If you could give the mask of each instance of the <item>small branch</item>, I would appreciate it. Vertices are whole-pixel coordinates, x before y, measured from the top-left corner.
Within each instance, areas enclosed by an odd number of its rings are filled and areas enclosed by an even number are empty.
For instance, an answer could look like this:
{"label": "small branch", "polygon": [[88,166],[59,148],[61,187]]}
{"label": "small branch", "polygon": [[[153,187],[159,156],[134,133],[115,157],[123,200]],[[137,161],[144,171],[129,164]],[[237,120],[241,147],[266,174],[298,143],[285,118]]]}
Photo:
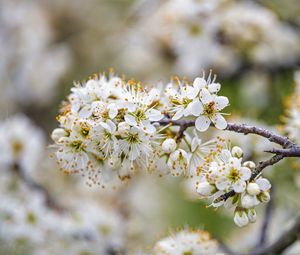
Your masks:
{"label": "small branch", "polygon": [[[277,134],[271,131],[267,130],[263,128],[253,126],[244,124],[240,124],[228,123],[226,129],[224,130],[231,131],[238,133],[243,133],[244,135],[251,134],[255,134],[263,137],[267,139],[271,142],[276,143],[280,145],[284,148],[288,148],[296,145],[290,140],[286,137]],[[169,124],[177,126],[183,126],[186,128],[190,127],[195,126],[195,121],[193,120],[185,120],[183,119],[174,121],[168,118],[166,118],[158,122],[159,124],[164,125],[169,125]]]}
{"label": "small branch", "polygon": [[296,146],[294,146],[288,149],[282,149],[274,148],[270,150],[265,151],[267,152],[280,155],[284,155],[286,157],[300,157],[300,147]]}
{"label": "small branch", "polygon": [[280,237],[274,243],[269,246],[265,248],[261,248],[261,249],[251,254],[252,255],[265,255],[282,254],[282,252],[300,238],[300,216],[298,216],[295,221],[294,225]]}

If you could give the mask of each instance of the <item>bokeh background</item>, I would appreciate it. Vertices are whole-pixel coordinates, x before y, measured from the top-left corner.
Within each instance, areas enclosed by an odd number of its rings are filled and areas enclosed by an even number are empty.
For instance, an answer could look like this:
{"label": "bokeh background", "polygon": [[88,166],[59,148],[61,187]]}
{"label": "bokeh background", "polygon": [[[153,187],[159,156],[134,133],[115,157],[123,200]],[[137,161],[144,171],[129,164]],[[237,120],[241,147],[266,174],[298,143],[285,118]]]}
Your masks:
{"label": "bokeh background", "polygon": [[[139,80],[146,84],[157,84],[157,81],[168,82],[172,74],[191,79],[213,70],[222,86],[222,93],[230,98],[229,118],[237,122],[253,123],[284,133],[284,115],[297,82],[295,78],[300,62],[300,0],[259,0],[255,1],[219,0],[49,0],[0,0],[0,138],[0,254],[117,254],[113,249],[118,248],[121,254],[132,254],[149,249],[155,241],[178,228],[191,227],[208,230],[214,236],[238,251],[247,250],[256,243],[255,236],[259,231],[265,208],[260,207],[258,223],[242,229],[236,229],[229,213],[209,208],[195,197],[192,182],[183,179],[163,178],[140,174],[125,184],[113,188],[88,187],[80,176],[68,176],[59,171],[55,161],[51,156],[51,130],[57,126],[56,117],[62,100],[67,96],[74,81],[83,79],[94,73],[102,72],[113,68],[115,73]],[[286,161],[277,167],[266,171],[274,186],[274,208],[269,240],[274,240],[280,233],[280,224],[299,212],[300,176],[296,161]],[[267,156],[262,151],[271,146],[262,139],[224,133],[232,142],[245,150],[248,158],[257,161]],[[289,254],[298,254],[299,250],[291,250]],[[208,134],[203,140],[214,134]]]}

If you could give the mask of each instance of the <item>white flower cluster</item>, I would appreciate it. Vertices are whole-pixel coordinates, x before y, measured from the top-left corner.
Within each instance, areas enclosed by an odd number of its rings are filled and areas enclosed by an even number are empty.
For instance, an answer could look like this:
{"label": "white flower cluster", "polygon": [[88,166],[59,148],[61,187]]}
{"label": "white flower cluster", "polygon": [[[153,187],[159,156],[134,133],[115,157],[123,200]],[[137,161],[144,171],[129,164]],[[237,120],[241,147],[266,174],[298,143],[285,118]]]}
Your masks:
{"label": "white flower cluster", "polygon": [[[219,148],[219,152],[211,154],[200,169],[199,174],[199,178],[196,189],[199,195],[203,198],[212,200],[212,206],[217,207],[223,205],[227,208],[234,208],[234,222],[241,227],[246,225],[250,222],[256,222],[256,210],[253,208],[261,203],[266,203],[270,200],[270,196],[269,192],[271,188],[270,182],[265,178],[259,177],[252,180],[251,175],[256,166],[254,162],[248,161],[243,162],[243,152],[240,147],[234,146],[231,150],[224,148]],[[235,195],[227,199],[225,203],[221,196],[230,191],[234,191]]]}
{"label": "white flower cluster", "polygon": [[188,84],[183,84],[179,82],[178,89],[174,88],[174,83],[170,83],[165,90],[165,93],[169,101],[170,107],[170,113],[174,112],[172,119],[177,120],[183,117],[196,116],[196,120],[195,125],[198,131],[206,131],[212,122],[218,129],[225,129],[227,125],[226,121],[220,112],[222,110],[229,104],[228,98],[223,96],[218,96],[217,94],[221,88],[221,85],[219,83],[215,83],[215,78],[216,77],[212,78],[210,73],[207,79],[197,77],[194,81],[192,87]]}
{"label": "white flower cluster", "polygon": [[163,239],[157,242],[154,248],[154,255],[184,255],[188,254],[191,255],[219,255],[224,254],[219,251],[218,243],[210,237],[209,233],[204,231],[198,230],[183,230]]}
{"label": "white flower cluster", "polygon": [[26,116],[19,114],[9,118],[1,123],[0,124],[0,166],[2,171],[6,170],[7,171],[12,168],[16,167],[27,173],[33,174],[41,163],[41,159],[45,148],[45,140],[42,132],[38,127],[34,126]]}
{"label": "white flower cluster", "polygon": [[[204,77],[195,79],[192,86],[186,82],[172,82],[167,85],[164,93],[156,88],[146,89],[139,83],[132,80],[126,81],[110,73],[106,75],[95,75],[82,84],[76,84],[63,107],[59,116],[60,128],[55,129],[51,135],[57,149],[56,155],[61,168],[68,173],[77,172],[88,175],[89,183],[102,185],[117,177],[122,180],[127,180],[137,169],[145,169],[151,172],[155,169],[167,167],[174,176],[193,174],[199,160],[203,158],[203,153],[208,152],[213,147],[213,142],[202,144],[196,133],[193,138],[185,139],[188,148],[181,145],[176,133],[169,124],[163,127],[158,122],[168,115],[173,121],[185,117],[195,118],[196,128],[200,131],[207,130],[211,122],[218,128],[222,129],[226,128],[227,123],[220,111],[228,105],[228,98],[216,95],[222,86],[209,76],[206,81]],[[167,165],[161,164],[162,159],[166,159]]]}
{"label": "white flower cluster", "polygon": [[[226,74],[236,72],[245,63],[268,66],[283,66],[296,62],[300,52],[298,36],[296,30],[281,21],[275,12],[261,5],[248,1],[226,0],[173,0],[156,2],[158,1],[139,1],[138,16],[135,26],[128,31],[127,40],[123,39],[127,48],[124,52],[124,63],[128,69],[128,59],[135,63],[155,63],[153,69],[157,71],[157,64],[172,63],[175,73],[195,75],[199,70],[211,67]],[[136,73],[142,65],[138,64],[132,67]]]}

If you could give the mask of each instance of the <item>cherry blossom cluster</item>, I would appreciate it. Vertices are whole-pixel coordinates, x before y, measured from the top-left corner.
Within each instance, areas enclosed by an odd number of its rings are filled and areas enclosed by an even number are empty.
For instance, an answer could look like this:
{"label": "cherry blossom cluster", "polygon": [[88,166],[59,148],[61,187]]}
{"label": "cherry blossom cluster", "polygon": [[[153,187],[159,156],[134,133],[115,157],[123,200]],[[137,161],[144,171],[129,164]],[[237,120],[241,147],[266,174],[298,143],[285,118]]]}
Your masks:
{"label": "cherry blossom cluster", "polygon": [[[235,223],[240,226],[255,221],[256,214],[254,208],[258,204],[269,200],[270,183],[265,178],[251,179],[251,174],[255,167],[254,162],[242,162],[243,150],[235,146],[230,150],[225,139],[219,137],[203,142],[200,137],[211,125],[221,130],[226,129],[227,123],[221,111],[229,104],[228,97],[218,95],[222,85],[215,82],[216,78],[210,72],[208,76],[197,77],[192,83],[174,78],[162,89],[147,87],[133,80],[127,81],[111,73],[91,76],[87,81],[76,83],[72,89],[67,101],[63,103],[58,120],[61,126],[53,131],[52,138],[55,142],[56,156],[62,170],[68,173],[80,173],[86,177],[88,185],[97,184],[104,187],[114,182],[128,180],[135,172],[143,170],[160,175],[184,176],[197,180],[195,189],[201,197],[213,199],[212,205],[217,207],[223,205],[224,201],[219,198],[227,192],[233,191],[237,194],[226,201],[226,207],[230,200],[235,207]],[[194,121],[194,126],[188,129],[173,125],[177,120]]]}
{"label": "cherry blossom cluster", "polygon": [[[271,188],[270,182],[265,178],[259,177],[253,180],[252,180],[251,176],[256,166],[253,161],[243,161],[243,153],[242,148],[235,146],[231,149],[229,149],[225,146],[220,148],[218,152],[209,155],[204,163],[199,169],[199,179],[196,185],[198,194],[203,198],[212,200],[211,206],[218,207],[223,205],[227,208],[234,208],[234,222],[241,227],[246,225],[250,222],[256,222],[256,214],[255,207],[261,203],[265,203],[269,202],[270,198],[269,192]],[[231,197],[226,200],[220,199],[222,195],[233,190],[236,193]]]}
{"label": "cherry blossom cluster", "polygon": [[[57,149],[56,155],[61,168],[68,173],[79,172],[88,176],[89,183],[97,183],[105,186],[105,182],[117,178],[123,180],[127,179],[138,169],[145,169],[151,172],[159,167],[163,172],[167,172],[162,168],[161,159],[165,159],[167,163],[166,167],[174,175],[187,175],[188,171],[193,171],[196,155],[201,142],[196,132],[194,138],[189,138],[191,145],[188,149],[180,145],[180,139],[176,138],[177,131],[172,129],[171,125],[163,126],[158,122],[165,117],[171,117],[173,121],[184,117],[195,118],[197,131],[206,131],[212,122],[217,128],[224,129],[227,124],[220,111],[228,105],[228,98],[216,95],[221,87],[210,74],[206,80],[205,76],[195,79],[192,85],[186,81],[182,82],[176,79],[169,83],[163,91],[156,88],[145,88],[141,83],[131,80],[127,81],[110,73],[106,75],[96,75],[81,83],[76,83],[72,89],[67,102],[63,103],[61,113],[58,117],[60,128],[55,129],[51,135]],[[210,141],[203,145],[211,145]]]}

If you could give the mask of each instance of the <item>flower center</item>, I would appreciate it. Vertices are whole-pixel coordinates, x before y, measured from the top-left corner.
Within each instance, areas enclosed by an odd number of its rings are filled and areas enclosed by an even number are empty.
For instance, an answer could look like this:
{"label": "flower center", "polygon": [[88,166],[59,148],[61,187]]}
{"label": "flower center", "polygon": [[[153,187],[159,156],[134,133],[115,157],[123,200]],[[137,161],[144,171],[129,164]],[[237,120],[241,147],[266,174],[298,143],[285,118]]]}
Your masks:
{"label": "flower center", "polygon": [[76,151],[82,150],[81,149],[83,144],[82,141],[78,140],[74,141],[71,143],[71,145]]}
{"label": "flower center", "polygon": [[235,168],[231,168],[230,172],[228,176],[229,179],[234,182],[238,181],[240,178],[240,172]]}
{"label": "flower center", "polygon": [[204,106],[204,114],[205,114],[209,116],[213,115],[215,112],[215,102],[213,101],[205,105]]}
{"label": "flower center", "polygon": [[134,116],[135,114],[135,118],[137,122],[138,123],[139,123],[144,120],[147,119],[144,111],[145,110],[139,109],[135,112]]}
{"label": "flower center", "polygon": [[128,137],[126,139],[127,142],[131,144],[138,143],[139,142],[139,138],[138,134],[128,134]]}

